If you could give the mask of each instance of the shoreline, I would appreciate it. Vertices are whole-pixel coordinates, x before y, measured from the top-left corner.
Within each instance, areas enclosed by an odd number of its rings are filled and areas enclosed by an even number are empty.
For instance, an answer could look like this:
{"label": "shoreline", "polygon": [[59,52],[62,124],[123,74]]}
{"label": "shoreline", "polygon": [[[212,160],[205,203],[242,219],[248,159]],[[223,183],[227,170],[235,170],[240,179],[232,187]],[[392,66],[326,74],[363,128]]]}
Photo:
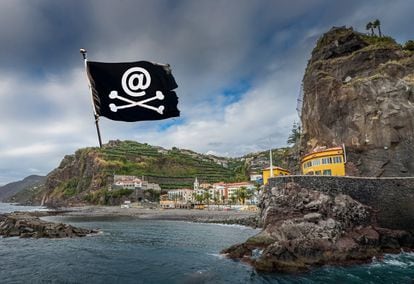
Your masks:
{"label": "shoreline", "polygon": [[230,211],[187,209],[180,209],[140,208],[135,207],[127,208],[122,208],[118,206],[84,206],[80,207],[66,207],[50,211],[40,211],[34,214],[45,216],[81,217],[127,217],[150,220],[160,220],[185,221],[201,223],[235,224],[257,228],[258,212],[240,211]]}

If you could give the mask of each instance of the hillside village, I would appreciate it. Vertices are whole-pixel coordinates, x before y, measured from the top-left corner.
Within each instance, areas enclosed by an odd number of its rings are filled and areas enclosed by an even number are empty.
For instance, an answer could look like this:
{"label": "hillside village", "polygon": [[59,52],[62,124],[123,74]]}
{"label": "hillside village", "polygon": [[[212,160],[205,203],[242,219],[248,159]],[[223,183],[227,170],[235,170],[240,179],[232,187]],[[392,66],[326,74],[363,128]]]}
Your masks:
{"label": "hillside village", "polygon": [[201,209],[208,208],[220,209],[219,206],[222,205],[222,209],[230,209],[232,204],[234,208],[239,208],[239,205],[253,205],[257,204],[257,196],[260,185],[256,182],[247,182],[227,183],[223,182],[215,183],[200,183],[196,177],[192,188],[187,188],[171,189],[167,191],[162,191],[158,184],[149,183],[134,176],[114,176],[115,181],[110,190],[126,190],[124,204],[125,208],[131,201],[138,202],[149,202],[145,195],[147,191],[155,192],[155,196],[159,198],[159,203],[160,207],[165,209],[184,208],[190,209],[195,208]]}

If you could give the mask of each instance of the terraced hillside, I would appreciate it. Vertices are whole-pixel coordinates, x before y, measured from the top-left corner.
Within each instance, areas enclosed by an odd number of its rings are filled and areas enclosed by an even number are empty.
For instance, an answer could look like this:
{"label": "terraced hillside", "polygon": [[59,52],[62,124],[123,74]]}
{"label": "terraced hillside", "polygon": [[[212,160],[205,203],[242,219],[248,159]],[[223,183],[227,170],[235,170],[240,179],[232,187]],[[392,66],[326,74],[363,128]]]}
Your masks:
{"label": "terraced hillside", "polygon": [[106,163],[105,171],[109,174],[118,174],[142,176],[150,182],[159,183],[162,189],[166,189],[184,187],[191,187],[196,176],[201,182],[236,181],[247,180],[247,174],[244,162],[239,159],[233,159],[221,158],[208,155],[204,155],[188,150],[183,150],[176,148],[168,150],[162,148],[130,141],[112,141],[103,148],[97,150],[100,156]]}

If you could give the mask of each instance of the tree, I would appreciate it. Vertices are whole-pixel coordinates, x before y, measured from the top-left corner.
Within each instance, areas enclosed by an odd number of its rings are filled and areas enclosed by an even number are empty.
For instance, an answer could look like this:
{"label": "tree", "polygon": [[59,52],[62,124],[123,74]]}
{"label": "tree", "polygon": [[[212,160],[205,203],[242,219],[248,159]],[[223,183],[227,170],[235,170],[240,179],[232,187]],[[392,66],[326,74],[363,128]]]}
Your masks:
{"label": "tree", "polygon": [[378,30],[379,37],[380,37],[382,36],[380,27],[381,23],[380,23],[379,19],[377,19],[372,23],[372,27],[375,28],[379,29]]}
{"label": "tree", "polygon": [[215,205],[218,205],[218,210],[219,208],[219,203],[220,199],[218,195],[216,194],[214,194],[213,199]]}
{"label": "tree", "polygon": [[373,24],[374,23],[371,22],[367,23],[366,28],[366,30],[371,30],[371,36],[374,36],[374,29]]}
{"label": "tree", "polygon": [[246,187],[240,187],[236,192],[237,199],[241,201],[244,206],[246,199],[250,198],[251,196],[251,194]]}
{"label": "tree", "polygon": [[195,195],[195,199],[197,203],[197,204],[201,204],[203,202],[204,198],[205,197],[201,194],[197,194]]}
{"label": "tree", "polygon": [[414,42],[413,40],[409,40],[405,43],[404,48],[406,50],[414,51]]}
{"label": "tree", "polygon": [[287,143],[290,144],[295,144],[299,141],[301,134],[301,128],[299,123],[295,122],[293,124],[291,133],[288,138]]}
{"label": "tree", "polygon": [[210,192],[208,191],[210,190],[205,190],[204,194],[203,195],[203,201],[204,199],[207,203],[209,209],[209,206],[211,198],[212,197]]}
{"label": "tree", "polygon": [[233,193],[230,197],[231,204],[235,204],[237,199],[237,196],[234,194]]}

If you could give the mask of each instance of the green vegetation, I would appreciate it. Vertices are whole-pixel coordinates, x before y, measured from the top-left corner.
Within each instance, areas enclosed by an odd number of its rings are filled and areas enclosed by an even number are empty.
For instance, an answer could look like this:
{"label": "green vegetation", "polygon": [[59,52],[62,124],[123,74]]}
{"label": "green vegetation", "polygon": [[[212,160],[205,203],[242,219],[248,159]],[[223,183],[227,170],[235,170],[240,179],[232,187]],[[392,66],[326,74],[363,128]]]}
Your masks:
{"label": "green vegetation", "polygon": [[299,141],[301,134],[301,128],[299,123],[295,122],[294,121],[291,132],[288,138],[287,143],[290,145],[295,144]]}
{"label": "green vegetation", "polygon": [[68,181],[69,182],[64,183],[64,187],[63,192],[66,197],[70,197],[76,195],[77,193],[77,187],[79,182],[77,178],[74,178]]}
{"label": "green vegetation", "polygon": [[380,21],[381,20],[377,19],[372,23],[373,27],[373,28],[377,28],[378,29],[378,33],[379,37],[382,37],[381,29],[380,27],[381,23],[380,25]]}
{"label": "green vegetation", "polygon": [[414,40],[408,40],[405,44],[403,48],[405,50],[414,51]]}
{"label": "green vegetation", "polygon": [[99,156],[100,165],[103,167],[103,171],[107,177],[114,174],[125,175],[145,176],[148,181],[158,183],[164,189],[168,189],[182,187],[191,187],[195,176],[204,182],[216,182],[220,181],[231,182],[242,181],[247,180],[247,169],[245,164],[239,160],[218,158],[200,154],[187,150],[182,150],[175,148],[168,150],[152,146],[131,141],[120,141],[113,145],[106,145],[104,148],[96,150]]}
{"label": "green vegetation", "polygon": [[366,35],[362,35],[362,38],[367,44],[376,46],[377,47],[399,47],[399,45],[392,37],[388,36],[375,36],[377,35],[370,36]]}
{"label": "green vegetation", "polygon": [[127,197],[131,195],[134,191],[135,190],[129,189],[124,189],[114,190],[110,191],[105,189],[104,189],[99,190],[94,192],[91,192],[84,196],[84,200],[90,203],[104,205],[111,205],[113,200],[115,199],[119,199],[123,197]]}
{"label": "green vegetation", "polygon": [[236,194],[237,200],[239,200],[243,206],[245,203],[246,199],[248,199],[254,194],[245,187],[240,187],[242,188],[237,189]]}

